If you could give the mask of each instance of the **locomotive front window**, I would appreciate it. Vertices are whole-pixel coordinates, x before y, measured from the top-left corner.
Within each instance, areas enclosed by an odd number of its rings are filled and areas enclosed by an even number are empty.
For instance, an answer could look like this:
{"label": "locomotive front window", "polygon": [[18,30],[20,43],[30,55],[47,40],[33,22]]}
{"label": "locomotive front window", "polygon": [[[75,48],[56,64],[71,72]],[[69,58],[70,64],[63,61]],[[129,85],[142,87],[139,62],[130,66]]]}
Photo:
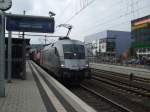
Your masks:
{"label": "locomotive front window", "polygon": [[64,46],[63,44],[64,58],[67,59],[85,59],[85,49],[83,45],[69,44],[65,44]]}
{"label": "locomotive front window", "polygon": [[65,45],[63,45],[63,51],[66,52],[73,52],[73,45],[67,44]]}

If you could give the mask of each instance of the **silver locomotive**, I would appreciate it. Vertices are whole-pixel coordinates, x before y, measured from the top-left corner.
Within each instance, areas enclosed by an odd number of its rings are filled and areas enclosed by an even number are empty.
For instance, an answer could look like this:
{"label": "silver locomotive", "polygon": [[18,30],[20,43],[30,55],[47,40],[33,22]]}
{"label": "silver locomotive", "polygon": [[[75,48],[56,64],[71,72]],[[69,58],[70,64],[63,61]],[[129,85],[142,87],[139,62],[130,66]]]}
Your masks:
{"label": "silver locomotive", "polygon": [[56,42],[45,47],[41,52],[41,63],[40,61],[41,66],[54,73],[55,77],[60,80],[63,81],[69,79],[78,80],[82,80],[86,78],[90,78],[90,72],[89,65],[87,57],[87,50],[83,42],[75,40],[72,40],[68,38],[62,38],[64,39],[60,39]]}

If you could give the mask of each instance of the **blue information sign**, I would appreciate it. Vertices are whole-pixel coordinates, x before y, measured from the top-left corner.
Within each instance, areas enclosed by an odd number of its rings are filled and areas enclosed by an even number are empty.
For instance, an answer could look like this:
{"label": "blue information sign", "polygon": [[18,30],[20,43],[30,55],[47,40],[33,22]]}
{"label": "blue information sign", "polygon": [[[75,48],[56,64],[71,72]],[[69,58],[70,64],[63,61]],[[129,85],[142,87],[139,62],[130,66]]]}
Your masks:
{"label": "blue information sign", "polygon": [[7,15],[6,28],[8,31],[12,31],[27,32],[32,32],[47,33],[54,33],[55,23],[54,18],[47,17],[31,16],[14,15],[13,15]]}

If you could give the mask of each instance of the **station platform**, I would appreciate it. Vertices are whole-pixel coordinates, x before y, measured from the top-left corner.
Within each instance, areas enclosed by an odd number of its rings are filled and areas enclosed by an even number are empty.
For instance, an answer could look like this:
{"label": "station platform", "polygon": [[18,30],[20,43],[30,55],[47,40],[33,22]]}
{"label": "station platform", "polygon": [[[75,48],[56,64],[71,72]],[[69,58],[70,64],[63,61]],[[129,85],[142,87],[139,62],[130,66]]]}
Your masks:
{"label": "station platform", "polygon": [[26,66],[27,79],[26,80],[22,80],[12,79],[12,83],[7,83],[6,86],[6,97],[0,97],[0,112],[96,112],[93,108],[88,105],[79,98],[72,93],[70,91],[49,75],[37,65],[33,62],[31,61],[27,61]]}
{"label": "station platform", "polygon": [[138,68],[130,67],[122,66],[114,65],[106,64],[94,63],[90,63],[90,68],[99,69],[108,71],[117,72],[115,73],[129,74],[133,73],[134,75],[139,77],[146,78],[150,79],[150,67],[148,68]]}
{"label": "station platform", "polygon": [[14,79],[13,78],[12,83],[7,83],[6,86],[6,97],[2,98],[0,96],[0,112],[47,112],[46,108],[38,90],[37,86],[35,82],[32,74],[28,64],[25,65],[27,66],[26,68],[27,80],[20,80]]}

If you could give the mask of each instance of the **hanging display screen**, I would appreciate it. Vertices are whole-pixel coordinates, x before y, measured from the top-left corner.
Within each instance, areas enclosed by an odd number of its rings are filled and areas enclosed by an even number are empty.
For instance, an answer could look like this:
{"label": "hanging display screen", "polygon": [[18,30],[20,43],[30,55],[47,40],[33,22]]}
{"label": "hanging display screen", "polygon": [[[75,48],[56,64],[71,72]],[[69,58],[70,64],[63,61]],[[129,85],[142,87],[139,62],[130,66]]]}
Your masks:
{"label": "hanging display screen", "polygon": [[27,32],[32,32],[47,33],[53,33],[54,31],[55,21],[54,23],[54,18],[46,17],[31,16],[13,15],[8,15],[7,17],[6,28],[8,31],[12,31]]}

